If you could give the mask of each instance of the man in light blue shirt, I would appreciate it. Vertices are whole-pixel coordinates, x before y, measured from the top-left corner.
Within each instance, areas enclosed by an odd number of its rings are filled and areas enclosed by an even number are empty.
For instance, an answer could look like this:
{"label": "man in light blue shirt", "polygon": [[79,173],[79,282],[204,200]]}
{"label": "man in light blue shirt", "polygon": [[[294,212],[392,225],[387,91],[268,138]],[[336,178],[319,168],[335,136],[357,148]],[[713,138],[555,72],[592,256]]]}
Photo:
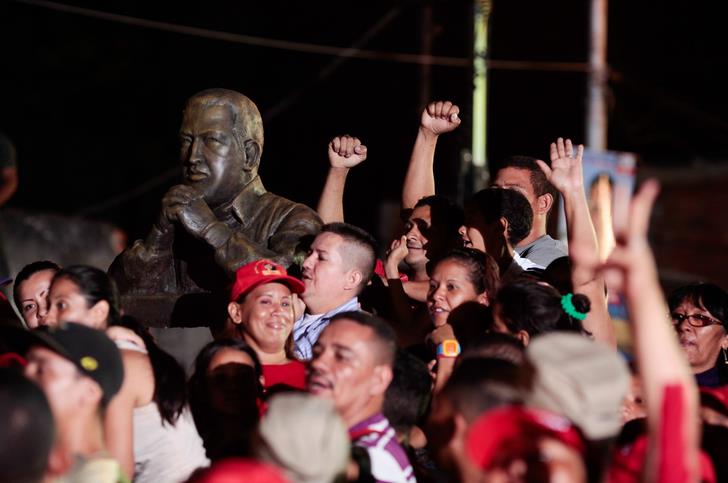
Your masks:
{"label": "man in light blue shirt", "polygon": [[310,253],[303,264],[302,279],[305,285],[305,290],[301,297],[306,306],[306,312],[294,324],[293,332],[296,356],[302,360],[310,360],[312,356],[312,348],[321,332],[328,324],[333,316],[341,312],[361,309],[357,297],[366,286],[372,276],[376,260],[376,244],[371,235],[358,227],[344,223],[331,223],[324,226],[312,244]]}

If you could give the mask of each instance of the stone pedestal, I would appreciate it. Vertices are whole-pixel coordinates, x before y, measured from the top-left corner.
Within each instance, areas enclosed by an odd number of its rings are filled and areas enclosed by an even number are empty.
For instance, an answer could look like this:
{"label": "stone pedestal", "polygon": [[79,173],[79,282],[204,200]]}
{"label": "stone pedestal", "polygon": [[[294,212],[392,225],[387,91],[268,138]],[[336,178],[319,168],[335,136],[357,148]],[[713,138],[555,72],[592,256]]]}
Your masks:
{"label": "stone pedestal", "polygon": [[224,326],[227,316],[227,294],[197,293],[190,294],[130,295],[122,296],[121,306],[125,314],[136,318],[148,327],[210,327],[213,331]]}

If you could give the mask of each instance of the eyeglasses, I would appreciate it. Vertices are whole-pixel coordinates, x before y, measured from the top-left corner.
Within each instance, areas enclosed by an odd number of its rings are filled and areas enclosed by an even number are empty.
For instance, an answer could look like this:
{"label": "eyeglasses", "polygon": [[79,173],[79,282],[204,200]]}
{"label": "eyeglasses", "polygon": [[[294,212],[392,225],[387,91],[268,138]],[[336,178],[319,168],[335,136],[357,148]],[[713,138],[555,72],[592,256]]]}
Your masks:
{"label": "eyeglasses", "polygon": [[683,321],[687,320],[690,325],[694,327],[703,327],[711,325],[719,325],[723,323],[719,320],[702,314],[684,314],[675,312],[670,314],[670,318],[672,319],[674,325],[680,325]]}

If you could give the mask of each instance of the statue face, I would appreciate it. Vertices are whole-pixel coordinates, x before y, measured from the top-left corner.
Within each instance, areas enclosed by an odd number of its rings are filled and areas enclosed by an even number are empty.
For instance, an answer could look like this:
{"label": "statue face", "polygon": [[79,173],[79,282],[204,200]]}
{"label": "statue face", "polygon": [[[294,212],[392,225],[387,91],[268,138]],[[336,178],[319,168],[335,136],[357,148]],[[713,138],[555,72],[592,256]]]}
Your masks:
{"label": "statue face", "polygon": [[181,144],[180,153],[183,166],[184,184],[191,186],[203,193],[206,202],[213,207],[231,200],[240,192],[250,179],[251,175],[244,170],[246,155],[236,141],[233,134],[233,120],[230,108],[224,105],[215,105],[207,107],[198,102],[190,104],[185,111],[180,133]]}

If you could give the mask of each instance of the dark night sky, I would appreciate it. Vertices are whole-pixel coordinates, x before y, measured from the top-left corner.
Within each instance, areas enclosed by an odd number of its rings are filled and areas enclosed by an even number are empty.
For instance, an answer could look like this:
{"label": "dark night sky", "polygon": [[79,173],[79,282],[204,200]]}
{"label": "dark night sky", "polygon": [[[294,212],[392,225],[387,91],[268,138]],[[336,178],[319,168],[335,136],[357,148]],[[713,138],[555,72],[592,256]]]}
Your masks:
{"label": "dark night sky", "polygon": [[[332,57],[235,44],[125,25],[8,1],[0,3],[0,41],[3,63],[0,85],[0,127],[14,139],[20,155],[21,188],[11,204],[22,208],[70,213],[92,213],[92,217],[118,223],[134,238],[145,234],[165,190],[175,182],[173,178],[124,203],[98,211],[98,204],[134,189],[177,166],[177,131],[184,99],[207,87],[228,87],[250,95],[265,115],[266,141],[260,174],[269,190],[315,206],[326,170],[326,143],[340,132],[360,136],[370,148],[370,159],[350,174],[346,203],[348,220],[373,230],[376,221],[373,206],[379,199],[397,199],[420,113],[420,68],[415,65],[356,59],[346,61],[325,80],[315,81]],[[725,46],[724,15],[709,1],[684,2],[612,0],[610,4],[609,61],[618,76],[611,81],[609,148],[639,152],[646,164],[680,164],[695,157],[728,158],[728,95],[724,88]],[[235,33],[347,47],[394,7],[400,14],[362,47],[374,50],[416,53],[420,49],[421,3],[376,0],[300,2],[276,0],[261,2],[101,2],[69,0],[69,4],[132,16]],[[583,140],[585,77],[582,73],[491,72],[489,99],[489,159],[494,160],[513,152],[544,156],[549,142],[559,134]],[[492,59],[586,61],[588,4],[585,0],[539,1],[496,0],[492,20],[491,55]],[[470,47],[470,1],[434,1],[433,54],[467,58]],[[469,120],[470,70],[436,66],[432,72],[432,98],[450,98],[462,106],[464,120]],[[459,149],[469,143],[468,127],[442,141],[437,160],[438,189],[454,195]],[[289,106],[273,117],[270,111],[291,95]]]}

